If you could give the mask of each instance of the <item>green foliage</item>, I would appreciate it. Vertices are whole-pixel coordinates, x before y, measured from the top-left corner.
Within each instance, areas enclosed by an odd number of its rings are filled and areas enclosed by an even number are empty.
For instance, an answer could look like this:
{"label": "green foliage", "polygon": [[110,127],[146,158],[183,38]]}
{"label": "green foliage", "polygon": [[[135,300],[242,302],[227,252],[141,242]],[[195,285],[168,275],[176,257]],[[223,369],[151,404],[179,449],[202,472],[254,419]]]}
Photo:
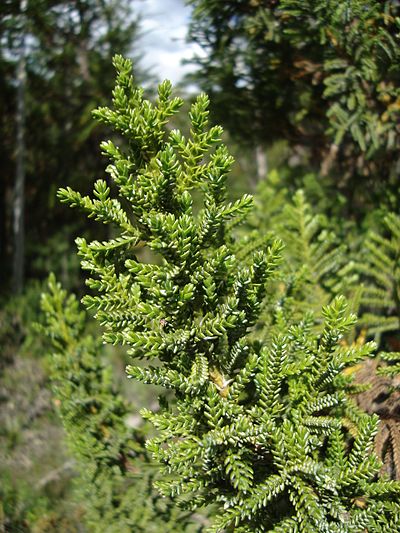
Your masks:
{"label": "green foliage", "polygon": [[[157,485],[164,494],[182,494],[198,503],[198,499],[219,501],[223,507],[210,531],[221,531],[232,524],[244,531],[285,531],[289,524],[301,531],[362,531],[365,527],[378,528],[378,514],[383,525],[391,514],[389,502],[371,502],[368,511],[355,507],[352,500],[361,495],[373,497],[379,462],[371,453],[377,420],[361,414],[357,415],[358,434],[352,447],[347,448],[342,417],[351,416],[353,410],[343,392],[347,384],[339,372],[355,363],[371,351],[371,344],[360,350],[350,349],[340,350],[337,346],[338,337],[352,324],[354,317],[346,316],[344,300],[339,299],[324,310],[325,324],[320,336],[313,336],[307,323],[288,329],[287,335],[281,335],[258,351],[255,346],[245,345],[248,355],[246,363],[236,372],[218,374],[219,385],[207,380],[197,395],[193,389],[181,399],[182,386],[179,380],[168,384],[177,391],[178,400],[175,407],[161,414],[145,413],[159,429],[159,436],[149,442],[148,447],[165,467],[166,481]],[[382,487],[389,497],[389,485],[378,481],[376,487]]]}
{"label": "green foliage", "polygon": [[[400,376],[400,352],[385,352],[380,354],[383,361],[386,361],[388,364],[388,366],[384,366],[379,369],[379,374],[394,377]],[[397,379],[397,384],[394,388],[400,389],[400,385]]]}
{"label": "green foliage", "polygon": [[391,0],[349,0],[345,2],[326,0],[244,0],[240,1],[188,0],[187,4],[194,5],[190,36],[206,52],[193,59],[198,67],[197,79],[212,98],[215,119],[226,126],[243,144],[269,144],[283,138],[305,158],[307,172],[311,169],[321,172],[322,177],[331,172],[336,181],[350,199],[349,210],[360,213],[373,194],[387,203],[398,202],[396,165],[398,160],[400,96],[400,11],[398,2]]}
{"label": "green foliage", "polygon": [[361,301],[366,310],[362,317],[363,324],[368,328],[369,334],[381,334],[387,332],[399,332],[400,326],[400,216],[390,212],[384,219],[384,227],[382,232],[371,231],[367,233],[363,246],[363,252],[357,264],[357,270],[361,273],[364,285]]}
{"label": "green foliage", "polygon": [[29,533],[57,533],[61,531],[68,533],[76,533],[79,526],[79,517],[77,512],[75,513],[68,507],[55,510],[55,502],[44,493],[40,493],[34,489],[28,481],[23,482],[19,481],[18,486],[12,475],[4,475],[2,472],[2,482],[0,488],[0,527],[4,532]]}
{"label": "green foliage", "polygon": [[40,295],[44,285],[31,282],[25,289],[24,293],[6,301],[0,310],[0,500],[0,530],[33,533],[76,531],[79,526],[79,506],[72,507],[70,493],[72,472],[71,461],[66,455],[62,432],[59,422],[55,418],[50,394],[47,388],[48,378],[43,362],[43,338],[35,332],[34,323],[38,320]]}
{"label": "green foliage", "polygon": [[345,242],[334,232],[335,224],[324,215],[315,211],[307,201],[303,189],[291,194],[282,185],[278,173],[274,170],[265,181],[259,183],[256,199],[256,207],[243,233],[243,238],[238,242],[237,249],[238,257],[243,260],[263,243],[277,237],[284,242],[283,261],[275,282],[271,287],[270,297],[264,301],[264,309],[260,317],[258,327],[264,336],[271,336],[276,328],[282,328],[282,320],[292,324],[299,322],[309,311],[319,316],[323,306],[329,304],[336,295],[343,293],[354,298],[357,294],[357,279],[353,263],[348,261],[349,251]]}
{"label": "green foliage", "polygon": [[102,161],[96,149],[105,132],[95,128],[91,116],[92,107],[106,100],[112,88],[113,72],[111,62],[114,52],[128,53],[133,49],[138,30],[138,19],[131,0],[26,0],[26,22],[22,22],[20,0],[4,0],[0,7],[0,102],[2,149],[0,156],[2,175],[0,182],[0,281],[2,290],[8,290],[10,283],[11,258],[13,246],[11,201],[15,175],[16,67],[20,34],[23,30],[26,35],[26,128],[25,135],[26,155],[24,164],[26,177],[25,199],[26,241],[26,278],[45,278],[50,270],[55,271],[64,284],[72,278],[78,286],[76,262],[67,261],[68,255],[72,256],[73,243],[71,237],[72,231],[90,232],[88,225],[75,227],[76,220],[60,208],[56,200],[56,190],[62,185],[85,187],[92,176],[101,173]]}
{"label": "green foliage", "polygon": [[[207,129],[208,97],[200,95],[190,109],[191,130],[188,139],[179,131],[166,128],[168,118],[178,111],[182,100],[172,97],[169,82],[161,83],[155,105],[143,98],[143,91],[133,85],[130,62],[116,55],[117,80],[113,95],[113,109],[101,108],[94,113],[99,120],[111,125],[130,142],[127,153],[111,142],[102,143],[102,150],[109,158],[110,184],[103,180],[95,182],[93,199],[67,188],[59,191],[61,200],[116,228],[115,238],[102,242],[76,239],[83,268],[91,273],[87,283],[92,292],[83,299],[105,328],[103,338],[105,342],[127,345],[134,364],[127,367],[128,376],[173,390],[174,396],[162,399],[160,411],[142,411],[158,431],[146,446],[160,464],[163,476],[156,484],[161,493],[172,497],[190,509],[216,502],[218,509],[209,532],[244,531],[392,531],[400,527],[399,484],[377,478],[380,464],[372,449],[378,419],[359,412],[347,395],[352,391],[352,378],[341,372],[373,353],[374,343],[349,347],[338,342],[355,323],[343,297],[338,297],[322,309],[322,316],[309,313],[293,325],[283,315],[274,335],[263,342],[252,339],[251,332],[259,318],[269,283],[278,275],[282,254],[282,243],[274,237],[240,260],[233,230],[244,219],[251,207],[251,198],[246,195],[231,204],[226,201],[226,178],[233,161],[220,139],[222,131],[218,126]],[[299,193],[291,210],[298,234],[314,253],[306,256],[306,278],[320,274],[320,284],[331,262],[318,227]],[[148,262],[139,261],[137,255],[142,246],[150,250]],[[288,246],[298,255],[296,239]],[[135,366],[135,359],[145,360],[145,366]],[[200,207],[195,209],[194,198],[200,198]]]}
{"label": "green foliage", "polygon": [[44,330],[51,343],[53,352],[49,360],[51,378],[58,407],[71,449],[78,462],[80,477],[78,483],[80,500],[86,505],[85,521],[90,531],[99,532],[158,532],[162,529],[167,532],[200,531],[199,527],[189,530],[189,515],[180,513],[171,507],[170,503],[161,500],[152,490],[151,486],[154,475],[151,471],[141,430],[129,428],[126,419],[129,413],[129,406],[116,391],[112,383],[111,368],[105,365],[101,356],[100,343],[89,334],[85,333],[86,318],[73,295],[68,296],[52,275],[49,280],[49,292],[42,295],[42,308],[46,318]]}
{"label": "green foliage", "polygon": [[24,293],[13,298],[5,298],[0,299],[0,344],[1,348],[0,375],[5,366],[12,363],[17,351],[22,354],[30,354],[36,356],[42,353],[42,348],[41,339],[38,339],[36,333],[32,324],[36,321],[39,313],[39,303],[40,295],[43,289],[43,284],[33,279],[25,288]]}

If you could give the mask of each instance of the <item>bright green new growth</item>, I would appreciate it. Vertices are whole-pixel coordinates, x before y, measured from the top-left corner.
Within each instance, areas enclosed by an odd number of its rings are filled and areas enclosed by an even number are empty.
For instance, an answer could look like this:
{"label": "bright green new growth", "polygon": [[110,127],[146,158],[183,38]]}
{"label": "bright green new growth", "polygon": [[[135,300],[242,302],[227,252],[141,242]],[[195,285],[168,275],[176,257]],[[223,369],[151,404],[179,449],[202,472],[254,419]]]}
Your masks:
{"label": "bright green new growth", "polygon": [[90,531],[97,533],[164,532],[173,533],[200,531],[199,527],[189,526],[190,515],[180,512],[167,501],[162,501],[152,489],[154,474],[149,467],[149,458],[144,446],[143,432],[127,427],[126,420],[132,409],[114,389],[111,368],[106,366],[101,356],[101,344],[85,331],[87,319],[86,314],[80,310],[75,296],[67,294],[55,280],[54,276],[49,277],[49,291],[42,296],[42,307],[45,317],[43,331],[50,342],[52,353],[48,360],[51,380],[69,445],[77,462],[77,469],[80,475],[77,485],[80,503],[85,508],[84,521]]}
{"label": "bright green new growth", "polygon": [[[121,199],[111,198],[110,188],[103,179],[95,183],[93,200],[69,189],[60,191],[61,200],[85,210],[89,216],[116,226],[120,235],[105,243],[77,240],[83,268],[92,274],[88,284],[95,294],[83,298],[105,328],[104,341],[128,345],[132,358],[156,362],[156,366],[128,366],[128,376],[175,391],[170,405],[164,398],[160,412],[144,411],[159,433],[146,444],[161,466],[164,479],[156,484],[163,495],[171,495],[191,509],[214,502],[220,506],[210,532],[234,529],[238,532],[331,532],[394,531],[400,524],[399,506],[393,502],[399,491],[398,484],[376,479],[380,464],[371,450],[378,419],[359,412],[348,398],[352,379],[341,372],[370,354],[374,347],[371,343],[358,347],[337,344],[356,319],[347,313],[345,300],[339,297],[323,309],[323,325],[314,331],[319,317],[309,315],[296,325],[289,325],[282,316],[279,331],[263,345],[249,335],[260,314],[269,281],[279,267],[282,246],[276,239],[241,262],[237,256],[233,228],[248,214],[252,199],[247,195],[233,203],[226,202],[226,178],[233,161],[226,148],[220,144],[221,127],[207,128],[207,96],[199,96],[190,111],[191,129],[189,138],[164,126],[183,102],[171,96],[170,83],[161,84],[155,106],[143,98],[143,91],[133,86],[131,63],[118,56],[114,59],[118,74],[112,109],[100,108],[95,117],[111,126],[126,138],[129,148],[127,154],[109,141],[101,146],[111,161],[108,171]],[[146,246],[156,255],[153,263],[140,262],[136,255],[138,246]],[[199,210],[193,206],[200,191],[202,202]],[[347,427],[353,427],[354,441],[350,437]]]}

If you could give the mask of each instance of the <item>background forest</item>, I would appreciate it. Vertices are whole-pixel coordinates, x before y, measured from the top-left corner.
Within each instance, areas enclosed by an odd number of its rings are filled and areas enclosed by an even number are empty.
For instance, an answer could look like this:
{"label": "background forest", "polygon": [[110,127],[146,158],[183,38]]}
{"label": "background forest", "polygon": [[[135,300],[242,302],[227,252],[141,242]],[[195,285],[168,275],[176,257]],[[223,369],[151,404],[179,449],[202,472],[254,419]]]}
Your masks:
{"label": "background forest", "polygon": [[[141,0],[3,0],[0,7],[0,125],[2,138],[0,196],[0,532],[315,531],[396,531],[400,526],[400,510],[390,504],[399,496],[400,466],[400,6],[399,0],[231,0],[186,0],[192,10],[187,42],[198,46],[192,70],[172,93],[185,101],[170,99],[168,85],[158,86],[158,72],[147,72],[140,63]],[[156,253],[174,265],[175,258],[162,247],[170,238],[182,263],[192,254],[170,219],[152,214],[169,202],[187,214],[193,209],[183,190],[191,191],[193,208],[208,229],[200,235],[188,226],[188,239],[207,250],[203,267],[192,265],[193,275],[170,300],[156,292],[155,273],[137,264],[151,265]],[[328,469],[338,460],[343,435],[355,471],[344,466],[333,500],[324,493],[322,506],[304,486],[309,479],[319,492],[328,478],[311,466],[300,475],[293,466],[293,483],[280,498],[275,515],[263,514],[268,494],[281,494],[278,462],[307,463],[299,448],[321,452]],[[113,263],[120,277],[132,275],[163,315],[139,302],[136,308],[154,328],[147,340],[123,328],[125,318],[136,324],[128,303],[113,308],[115,295],[122,303],[127,294],[106,269]],[[208,334],[189,349],[198,366],[188,368],[186,358],[171,366],[156,335],[172,335],[186,324],[190,300],[194,299],[191,320],[204,313],[196,335]],[[212,453],[199,457],[170,439],[200,442],[198,413],[169,417],[169,403],[184,413],[196,398],[211,427],[224,433],[222,467]],[[126,193],[129,172],[140,172],[148,161],[156,186],[140,180],[133,215],[139,230],[124,215],[131,198]],[[275,484],[252,492],[265,468],[259,450],[264,446],[276,463]],[[248,439],[273,424],[282,427],[281,445],[256,443],[250,455]],[[130,366],[124,342],[142,357],[158,357],[156,367]],[[177,162],[160,139],[166,129],[187,180],[171,179]],[[353,520],[351,527],[320,529],[326,506],[330,520]],[[131,89],[129,65],[115,54],[133,59],[135,84],[145,85],[144,96]],[[219,355],[228,381],[203,344],[211,337]],[[208,375],[219,392],[204,403],[204,375]],[[130,138],[122,126],[125,108],[135,120]],[[270,346],[270,363],[258,368],[262,345]],[[109,191],[123,196],[118,208],[110,209]],[[236,162],[219,145],[217,124],[224,127],[222,138]],[[208,465],[211,478],[195,471],[196,460]],[[209,95],[209,114],[205,97],[193,97],[193,86]],[[83,207],[87,219],[62,203]],[[254,208],[245,220],[250,194],[254,196]],[[363,462],[372,449],[380,461]],[[313,350],[321,345],[327,367]],[[235,423],[220,429],[220,416]],[[249,427],[247,416],[266,426]],[[143,97],[157,103],[152,111],[143,102]],[[159,167],[150,164],[159,148]],[[107,307],[101,299],[101,290],[110,297]],[[234,274],[233,255],[242,267]],[[205,281],[197,294],[194,279]],[[116,113],[106,112],[112,97]],[[168,177],[157,182],[158,168]],[[312,399],[307,387],[320,390]],[[225,193],[223,181],[232,165]],[[358,322],[349,317],[347,309],[358,316]],[[277,458],[281,447],[289,457]],[[223,245],[232,253],[215,252]],[[78,302],[83,296],[88,312]],[[215,144],[215,156],[206,153]]]}

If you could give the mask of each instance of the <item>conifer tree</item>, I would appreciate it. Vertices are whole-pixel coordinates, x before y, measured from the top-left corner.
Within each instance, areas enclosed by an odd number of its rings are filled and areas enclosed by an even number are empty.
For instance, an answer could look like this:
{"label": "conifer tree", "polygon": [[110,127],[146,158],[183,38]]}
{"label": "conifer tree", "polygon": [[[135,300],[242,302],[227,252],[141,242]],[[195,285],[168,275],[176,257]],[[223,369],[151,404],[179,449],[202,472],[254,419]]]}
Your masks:
{"label": "conifer tree", "polygon": [[162,530],[169,533],[200,532],[201,527],[190,522],[190,514],[180,512],[167,500],[163,500],[153,491],[154,469],[149,468],[150,460],[144,446],[143,430],[128,428],[127,417],[133,408],[116,392],[112,382],[111,368],[105,364],[101,351],[101,342],[87,331],[87,316],[81,311],[74,295],[68,295],[51,275],[48,291],[42,295],[42,308],[46,321],[41,329],[49,339],[51,354],[48,360],[51,380],[59,411],[72,453],[77,461],[79,479],[76,484],[78,500],[85,508],[84,520],[89,530],[98,533],[158,532]]}
{"label": "conifer tree", "polygon": [[[218,126],[207,129],[208,97],[200,94],[189,112],[191,127],[188,139],[180,131],[167,129],[168,118],[177,112],[183,101],[172,97],[169,82],[160,84],[156,104],[144,99],[142,90],[134,86],[131,62],[116,56],[117,81],[113,94],[113,108],[99,108],[94,116],[112,126],[130,142],[127,154],[110,141],[100,145],[111,161],[107,169],[112,181],[97,180],[92,199],[68,188],[59,190],[61,200],[86,212],[88,216],[118,228],[116,238],[104,242],[76,239],[83,268],[89,272],[88,285],[92,292],[83,299],[104,327],[104,342],[127,345],[133,363],[127,367],[128,376],[149,383],[158,384],[174,392],[173,400],[162,399],[160,412],[144,410],[142,415],[153,423],[158,433],[146,446],[160,464],[163,478],[155,484],[162,494],[175,498],[190,510],[214,502],[219,508],[210,531],[263,532],[303,532],[394,531],[400,527],[400,507],[396,500],[400,489],[399,484],[378,478],[380,463],[372,451],[378,420],[359,411],[347,395],[352,389],[352,377],[341,372],[372,353],[375,345],[341,346],[338,341],[354,325],[355,317],[349,313],[344,298],[338,297],[322,310],[322,316],[305,315],[297,324],[291,324],[283,317],[273,337],[261,342],[253,339],[250,334],[259,317],[268,284],[279,269],[282,253],[281,241],[274,239],[242,261],[237,256],[234,229],[251,209],[252,199],[247,195],[232,203],[226,202],[226,178],[233,161],[226,147],[220,143],[222,131]],[[138,260],[138,248],[146,246],[151,252],[148,262]],[[145,366],[135,366],[136,359],[145,360]]]}

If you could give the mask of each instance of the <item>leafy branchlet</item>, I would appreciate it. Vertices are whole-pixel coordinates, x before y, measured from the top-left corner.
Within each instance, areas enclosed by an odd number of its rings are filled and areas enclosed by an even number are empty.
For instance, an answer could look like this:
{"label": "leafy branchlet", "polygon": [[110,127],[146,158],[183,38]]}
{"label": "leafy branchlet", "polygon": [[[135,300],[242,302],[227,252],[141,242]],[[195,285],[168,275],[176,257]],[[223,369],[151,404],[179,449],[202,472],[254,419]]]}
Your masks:
{"label": "leafy branchlet", "polygon": [[149,468],[150,459],[144,445],[144,433],[142,428],[136,430],[127,426],[127,418],[133,408],[117,393],[113,384],[111,366],[107,366],[102,355],[101,343],[86,331],[87,317],[80,309],[75,296],[66,293],[51,275],[47,293],[42,296],[42,308],[45,319],[43,329],[49,341],[51,353],[48,359],[48,364],[53,391],[72,454],[75,459],[79,478],[76,484],[78,498],[84,509],[84,522],[93,533],[129,533],[133,531],[140,533],[177,532],[199,533],[202,527],[193,523],[189,513],[178,510],[169,500],[161,499],[151,487],[154,480],[154,469]]}
{"label": "leafy branchlet", "polygon": [[[268,283],[280,266],[282,244],[274,239],[241,262],[231,229],[248,214],[252,201],[247,195],[230,204],[226,199],[226,178],[233,161],[225,146],[220,144],[221,128],[207,128],[207,96],[200,95],[190,110],[190,137],[165,127],[169,117],[176,113],[182,102],[172,97],[170,83],[161,83],[157,103],[151,104],[133,84],[130,62],[116,56],[117,79],[112,110],[103,107],[96,112],[96,118],[111,125],[127,140],[128,150],[122,150],[109,141],[101,146],[110,159],[108,170],[120,199],[110,197],[110,187],[101,179],[95,185],[93,200],[68,189],[59,191],[61,199],[105,223],[113,223],[118,233],[114,239],[102,243],[77,240],[83,268],[91,273],[87,283],[93,292],[83,299],[105,327],[104,341],[127,345],[132,358],[150,361],[147,366],[127,366],[128,375],[144,382],[161,385],[175,393],[170,405],[165,399],[160,412],[143,411],[159,432],[146,445],[161,466],[165,478],[156,484],[162,493],[176,498],[191,509],[214,501],[221,507],[210,531],[220,532],[233,527],[237,532],[264,531],[386,531],[399,522],[399,507],[393,503],[399,485],[376,479],[380,464],[371,450],[378,419],[360,413],[345,395],[352,379],[341,371],[371,353],[375,346],[345,347],[338,342],[355,321],[341,296],[323,309],[323,325],[316,331],[309,316],[295,325],[282,320],[280,329],[263,344],[249,335],[260,315]],[[148,263],[138,260],[138,246],[149,248],[157,259]],[[353,441],[346,428],[353,427]],[[358,497],[367,503],[357,506]]]}

